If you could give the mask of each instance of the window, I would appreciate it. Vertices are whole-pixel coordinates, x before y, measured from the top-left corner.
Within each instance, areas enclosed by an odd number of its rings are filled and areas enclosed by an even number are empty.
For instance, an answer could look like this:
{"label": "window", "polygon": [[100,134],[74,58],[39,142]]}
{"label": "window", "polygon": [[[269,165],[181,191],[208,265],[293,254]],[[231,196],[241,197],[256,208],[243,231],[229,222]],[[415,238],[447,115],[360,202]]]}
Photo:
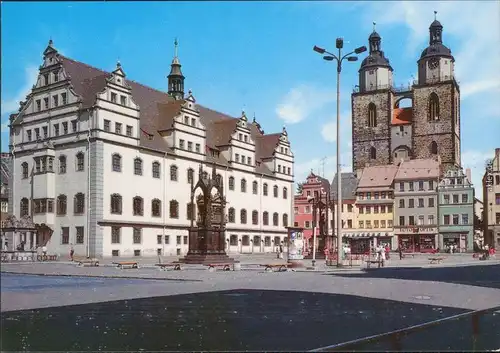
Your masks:
{"label": "window", "polygon": [[252,184],[252,190],[253,194],[258,194],[258,182],[256,181],[255,180]]}
{"label": "window", "polygon": [[278,165],[278,173],[281,173],[281,165]]}
{"label": "window", "polygon": [[415,225],[415,216],[409,216],[409,225]]}
{"label": "window", "polygon": [[400,199],[399,202],[399,208],[405,208],[405,201],[404,199]]}
{"label": "window", "polygon": [[353,211],[353,206],[352,204],[348,204],[347,207],[347,212],[352,213]]}
{"label": "window", "polygon": [[171,166],[170,167],[170,180],[173,181],[177,181],[178,179],[178,170],[177,166],[173,165]]}
{"label": "window", "polygon": [[366,223],[366,228],[371,229],[372,228],[371,221],[367,220]]}
{"label": "window", "polygon": [[276,199],[278,196],[278,187],[276,184],[273,188],[273,194]]}
{"label": "window", "polygon": [[85,197],[83,193],[77,193],[74,198],[74,213],[77,214],[82,214],[84,213],[85,205]]}
{"label": "window", "polygon": [[235,223],[235,209],[231,207],[231,208],[228,209],[228,223]]}
{"label": "window", "polygon": [[286,187],[284,187],[283,190],[283,199],[287,199],[288,197],[288,191]]}
{"label": "window", "polygon": [[379,206],[375,206],[377,205],[373,206],[374,210],[374,214],[378,214],[379,212]]}
{"label": "window", "polygon": [[414,208],[414,199],[409,199],[409,203],[408,207],[410,208]]}
{"label": "window", "polygon": [[142,236],[142,230],[143,229],[134,227],[133,230],[133,244],[141,244]]}
{"label": "window", "polygon": [[133,127],[129,125],[127,125],[126,128],[126,135],[130,137],[134,136],[133,135]]}
{"label": "window", "polygon": [[143,216],[144,207],[143,206],[143,200],[141,197],[137,196],[133,198],[133,215],[136,216]]}
{"label": "window", "polygon": [[247,213],[245,209],[242,209],[240,212],[240,223],[242,224],[246,224],[247,222]]}
{"label": "window", "polygon": [[36,128],[34,129],[35,133],[35,137],[37,141],[40,140],[40,132],[39,128]]}
{"label": "window", "polygon": [[362,229],[364,228],[364,221],[359,221],[358,224],[359,228]]}
{"label": "window", "polygon": [[469,223],[469,219],[468,214],[462,214],[462,224],[464,225],[468,225]]}
{"label": "window", "polygon": [[423,215],[419,215],[418,218],[418,225],[424,225],[425,223],[425,219]]}
{"label": "window", "polygon": [[120,104],[126,106],[127,104],[127,97],[122,95],[120,95]]}
{"label": "window", "polygon": [[67,211],[67,199],[66,195],[60,195],[57,197],[56,206],[56,214],[59,215],[66,215]]}
{"label": "window", "polygon": [[278,223],[279,217],[278,213],[274,212],[276,213],[273,213],[273,226],[278,226]]}
{"label": "window", "polygon": [[110,130],[110,121],[108,120],[104,120],[104,130],[105,132],[109,132]]}
{"label": "window", "polygon": [[424,200],[423,198],[419,198],[418,201],[418,206],[419,208],[423,208],[424,206]]}
{"label": "window", "polygon": [[246,180],[244,179],[241,180],[241,186],[240,184],[241,190],[241,192],[245,193],[246,191]]}
{"label": "window", "polygon": [[399,224],[400,226],[404,226],[405,224],[405,217],[403,216],[399,216]]}
{"label": "window", "polygon": [[370,150],[370,159],[374,160],[375,158],[376,160],[376,151],[375,147],[371,147]]}
{"label": "window", "polygon": [[72,127],[72,132],[77,132],[78,128],[78,122],[77,120],[73,120],[71,121]]}
{"label": "window", "polygon": [[234,181],[234,177],[230,176],[232,177],[229,177],[229,190],[234,190],[235,186]]}
{"label": "window", "polygon": [[165,235],[165,243],[166,245],[170,244],[170,240],[169,242],[170,236],[169,235]]}
{"label": "window", "polygon": [[62,103],[63,105],[67,104],[67,94],[65,93],[61,93],[61,97]]}
{"label": "window", "polygon": [[364,214],[364,207],[363,206],[359,206],[359,214]]}
{"label": "window", "polygon": [[57,95],[55,96],[53,96],[53,103],[54,107],[57,107],[59,104],[58,98],[59,98]]}
{"label": "window", "polygon": [[121,156],[118,154],[113,154],[112,157],[112,170],[116,172],[121,172]]}
{"label": "window", "polygon": [[443,221],[444,225],[450,225],[450,215],[444,215],[443,217]]}
{"label": "window", "polygon": [[63,134],[68,134],[68,122],[62,122],[63,132]]}
{"label": "window", "polygon": [[112,250],[112,257],[118,257],[119,255],[119,250]]}
{"label": "window", "polygon": [[42,128],[43,134],[43,138],[46,139],[47,139],[48,135],[48,128],[49,127],[45,126],[43,127]]}
{"label": "window", "polygon": [[269,224],[269,215],[267,211],[264,211],[263,214],[263,225],[267,225],[266,226]]}
{"label": "window", "polygon": [[374,220],[374,228],[377,228],[375,229],[379,228],[379,220]]}
{"label": "window", "polygon": [[111,214],[122,214],[122,199],[121,195],[117,194],[112,194],[111,197],[110,201],[111,207]]}
{"label": "window", "polygon": [[462,194],[462,203],[468,203],[468,194]]}
{"label": "window", "polygon": [[432,225],[436,224],[434,222],[434,215],[428,215],[428,225]]}
{"label": "window", "polygon": [[282,217],[282,222],[284,227],[287,227],[288,225],[288,216],[287,214],[283,214]]}
{"label": "window", "polygon": [[404,190],[404,182],[400,182],[399,185],[399,191],[403,192]]}
{"label": "window", "polygon": [[162,244],[162,235],[157,235],[157,244],[160,245]]}
{"label": "window", "polygon": [[160,178],[160,163],[158,162],[153,162],[152,165],[152,174],[153,178]]}
{"label": "window", "polygon": [[59,124],[54,124],[54,136],[57,136],[55,137],[59,136],[59,132],[60,132],[59,128]]}
{"label": "window", "polygon": [[134,161],[134,175],[139,175],[139,176],[143,174],[143,163],[141,159],[139,158],[135,158]]}
{"label": "window", "polygon": [[500,193],[495,193],[495,203],[496,205],[500,205]]}
{"label": "window", "polygon": [[453,225],[458,225],[459,223],[459,215],[455,214],[453,216]]}
{"label": "window", "polygon": [[377,120],[376,107],[374,103],[370,103],[368,107],[368,116],[367,123],[368,127],[376,127],[377,125]]}
{"label": "window", "polygon": [[114,226],[112,227],[111,228],[111,243],[114,244],[119,244],[121,241],[121,228],[119,227]]}
{"label": "window", "polygon": [[24,179],[28,178],[29,175],[28,164],[27,162],[23,162],[21,166],[22,168],[22,178]]}
{"label": "window", "polygon": [[194,182],[194,170],[190,168],[187,171],[187,182],[190,184]]}
{"label": "window", "polygon": [[36,109],[37,111],[41,111],[41,100],[39,99],[37,100],[36,101]]}
{"label": "window", "polygon": [[428,207],[434,207],[434,198],[430,197],[429,199],[428,197]]}
{"label": "window", "polygon": [[248,246],[250,243],[249,239],[250,241],[250,239],[248,235],[243,235],[242,240],[242,245],[244,246]]}
{"label": "window", "polygon": [[371,214],[371,206],[365,206],[365,213],[367,214]]}
{"label": "window", "polygon": [[450,202],[450,195],[443,195],[444,204],[449,204]]}
{"label": "window", "polygon": [[183,236],[183,243],[184,245],[188,245],[188,236]]}
{"label": "window", "polygon": [[158,199],[153,199],[151,204],[151,208],[152,216],[155,217],[160,217],[161,215],[161,201]]}
{"label": "window", "polygon": [[44,99],[44,109],[49,109],[49,98],[47,97],[45,98]]}
{"label": "window", "polygon": [[122,124],[120,123],[115,123],[115,133],[118,134],[122,134]]}
{"label": "window", "polygon": [[423,181],[419,181],[418,183],[419,187],[419,191],[423,191],[424,189],[424,183]]}
{"label": "window", "polygon": [[380,213],[386,213],[386,206],[385,205],[381,205],[380,208]]}
{"label": "window", "polygon": [[58,82],[59,80],[59,75],[57,71],[54,71],[53,74],[54,82]]}
{"label": "window", "polygon": [[201,145],[198,143],[196,143],[195,147],[195,151],[196,153],[200,153],[201,149]]}
{"label": "window", "polygon": [[187,220],[195,220],[195,208],[193,203],[188,203],[186,207],[186,216]]}
{"label": "window", "polygon": [[264,196],[268,196],[268,187],[267,183],[264,183],[263,186],[263,194]]}
{"label": "window", "polygon": [[45,73],[43,77],[44,77],[44,83],[45,85],[49,85],[50,84],[49,77],[49,73]]}
{"label": "window", "polygon": [[196,119],[195,118],[191,118],[191,126],[196,126]]}
{"label": "window", "polygon": [[429,98],[429,108],[428,120],[430,121],[439,120],[439,99],[436,93],[432,92]]}
{"label": "window", "polygon": [[69,227],[62,227],[61,230],[61,238],[62,244],[69,244]]}
{"label": "window", "polygon": [[459,202],[459,195],[454,194],[453,197],[453,202],[454,204],[458,204]]}
{"label": "window", "polygon": [[82,226],[77,226],[76,229],[76,244],[84,244],[84,227]]}
{"label": "window", "polygon": [[171,200],[169,204],[169,214],[170,218],[177,219],[179,218],[179,205],[178,201],[174,200]]}
{"label": "window", "polygon": [[193,149],[193,143],[190,141],[188,141],[188,149],[187,147],[188,151],[192,151]]}
{"label": "window", "polygon": [[111,98],[110,96],[111,102],[116,103],[117,101],[117,94],[113,92],[111,92]]}
{"label": "window", "polygon": [[84,169],[85,163],[84,156],[83,152],[79,152],[76,156],[77,161],[76,170],[77,171],[84,171],[85,167]]}
{"label": "window", "polygon": [[409,191],[414,191],[414,183],[413,182],[409,182]]}
{"label": "window", "polygon": [[433,190],[434,188],[434,183],[431,179],[428,183],[429,187],[429,190]]}
{"label": "window", "polygon": [[253,225],[257,225],[258,223],[258,211],[254,210],[253,212],[252,210],[252,223]]}
{"label": "window", "polygon": [[180,235],[179,235],[177,236],[176,237],[176,245],[181,245],[181,240],[182,240]]}
{"label": "window", "polygon": [[495,178],[495,183],[496,185],[500,185],[500,175],[496,175]]}
{"label": "window", "polygon": [[433,141],[432,140],[430,147],[430,153],[434,155],[437,155],[438,153],[438,147],[437,142]]}
{"label": "window", "polygon": [[20,213],[21,217],[23,216],[27,216],[29,213],[29,202],[27,198],[22,198],[20,204]]}

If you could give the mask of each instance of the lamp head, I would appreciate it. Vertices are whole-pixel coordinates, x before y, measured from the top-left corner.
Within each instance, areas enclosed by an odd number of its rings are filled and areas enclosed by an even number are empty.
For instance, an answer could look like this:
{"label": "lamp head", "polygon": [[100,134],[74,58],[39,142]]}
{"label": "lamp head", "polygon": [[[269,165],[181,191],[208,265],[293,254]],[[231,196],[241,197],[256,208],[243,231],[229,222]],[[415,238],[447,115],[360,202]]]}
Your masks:
{"label": "lamp head", "polygon": [[326,50],[317,46],[315,46],[314,45],[313,50],[316,52],[320,54],[324,54]]}
{"label": "lamp head", "polygon": [[363,52],[367,51],[367,50],[366,46],[364,46],[356,48],[354,52],[357,54],[363,53]]}
{"label": "lamp head", "polygon": [[332,56],[323,56],[323,59],[327,61],[333,61],[334,59],[334,57]]}

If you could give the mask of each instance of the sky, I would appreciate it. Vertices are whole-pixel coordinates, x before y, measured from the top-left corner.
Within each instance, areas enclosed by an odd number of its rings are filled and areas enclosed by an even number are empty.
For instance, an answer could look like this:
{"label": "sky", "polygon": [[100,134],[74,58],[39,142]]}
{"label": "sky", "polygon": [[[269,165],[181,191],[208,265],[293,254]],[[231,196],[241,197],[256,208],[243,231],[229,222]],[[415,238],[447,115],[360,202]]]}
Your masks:
{"label": "sky", "polygon": [[[336,37],[344,37],[346,51],[367,44],[375,21],[377,32],[382,36],[382,47],[394,70],[395,86],[406,85],[416,76],[418,57],[428,43],[428,29],[436,10],[438,20],[442,23],[444,44],[451,49],[456,61],[456,75],[461,88],[462,165],[472,170],[472,181],[479,191],[485,159],[493,157],[494,149],[500,147],[500,1],[391,2],[387,1],[359,2],[336,2],[17,2],[2,2],[1,41],[1,151],[8,151],[8,115],[16,110],[35,82],[43,52],[51,38],[56,49],[64,55],[111,72],[119,59],[128,78],[154,88],[166,91],[168,74],[174,50],[173,39],[178,38],[179,56],[186,79],[185,88],[193,91],[198,103],[236,117],[244,110],[249,117],[255,117],[267,133],[278,132],[285,126],[288,132],[295,158],[295,180],[300,183],[311,170],[331,180],[336,170],[336,68],[334,63],[325,61],[312,50],[314,44],[334,51]],[[343,171],[351,171],[351,93],[358,80],[359,61],[344,63],[341,80],[340,123],[341,164]]]}

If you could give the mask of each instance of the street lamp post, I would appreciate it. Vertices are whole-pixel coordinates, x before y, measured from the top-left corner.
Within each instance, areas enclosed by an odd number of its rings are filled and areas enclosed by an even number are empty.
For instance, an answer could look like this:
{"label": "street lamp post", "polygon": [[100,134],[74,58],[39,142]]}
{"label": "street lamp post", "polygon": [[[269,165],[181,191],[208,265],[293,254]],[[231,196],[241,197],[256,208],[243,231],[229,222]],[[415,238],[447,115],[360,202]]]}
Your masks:
{"label": "street lamp post", "polygon": [[317,201],[315,197],[308,196],[307,198],[308,202],[312,203],[313,211],[312,209],[313,217],[312,223],[313,229],[313,248],[312,267],[315,268],[316,260],[316,240],[317,236],[316,231],[316,211]]}
{"label": "street lamp post", "polygon": [[352,51],[342,56],[343,42],[343,38],[336,38],[336,47],[338,50],[338,56],[319,47],[314,46],[313,50],[318,53],[323,54],[329,54],[322,57],[327,61],[331,61],[335,60],[337,63],[337,128],[336,134],[337,138],[336,142],[337,152],[337,214],[336,224],[337,228],[337,268],[342,266],[341,256],[342,240],[341,230],[342,232],[341,211],[342,202],[341,189],[341,175],[340,152],[340,76],[342,69],[342,63],[345,59],[352,62],[357,61],[358,57],[351,54],[359,54],[364,52],[368,49],[365,46],[359,47]]}

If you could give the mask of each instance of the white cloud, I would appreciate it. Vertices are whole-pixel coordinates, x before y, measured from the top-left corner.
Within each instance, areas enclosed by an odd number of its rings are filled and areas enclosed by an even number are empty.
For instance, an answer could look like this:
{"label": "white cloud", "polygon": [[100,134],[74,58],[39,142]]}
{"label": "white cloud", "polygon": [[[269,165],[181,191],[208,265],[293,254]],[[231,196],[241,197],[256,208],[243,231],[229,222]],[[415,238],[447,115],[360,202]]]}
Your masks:
{"label": "white cloud", "polygon": [[331,90],[321,90],[312,86],[303,84],[291,89],[277,106],[276,109],[277,116],[288,124],[295,124],[301,122],[309,116],[316,112],[327,104],[335,101],[336,97],[335,91]]}
{"label": "white cloud", "polygon": [[[331,155],[312,159],[302,162],[300,160],[294,166],[295,182],[304,182],[311,171],[312,170],[314,174],[321,176],[331,181],[336,173],[337,163],[336,155]],[[341,172],[348,172],[352,171],[352,162],[351,153],[343,150],[341,156]]]}
{"label": "white cloud", "polygon": [[25,81],[23,85],[19,90],[15,96],[10,99],[4,100],[1,101],[1,115],[16,112],[19,108],[19,102],[24,101],[27,95],[31,92],[32,86],[36,83],[37,77],[39,72],[37,66],[29,66],[25,68]]}
{"label": "white cloud", "polygon": [[[346,142],[342,139],[346,139],[350,144],[352,140],[351,127],[351,115],[350,111],[346,111],[341,114],[340,123],[341,143]],[[337,121],[335,116],[328,122],[322,126],[321,130],[321,134],[323,138],[326,142],[336,142],[337,138]]]}
{"label": "white cloud", "polygon": [[323,138],[326,142],[335,142],[337,138],[336,139],[337,128],[337,124],[334,120],[323,125],[321,130],[321,134]]}
{"label": "white cloud", "polygon": [[10,122],[6,121],[5,122],[1,124],[1,126],[0,130],[2,134],[5,133],[9,132],[9,123]]}
{"label": "white cloud", "polygon": [[[443,25],[443,33],[444,41],[451,48],[456,61],[455,71],[457,79],[463,88],[462,96],[464,100],[473,96],[483,104],[495,107],[484,111],[498,116],[499,104],[495,97],[500,89],[500,81],[492,79],[492,75],[497,75],[500,64],[500,47],[497,45],[500,41],[500,2],[496,1],[430,2],[403,1],[392,4],[389,8],[385,2],[373,2],[367,5],[365,14],[366,18],[371,20],[375,19],[379,25],[405,25],[410,31],[407,47],[413,57],[421,49],[428,45],[428,28],[433,19],[433,10],[438,11],[437,18]],[[450,45],[451,37],[459,44]],[[381,33],[391,29],[380,29]]]}
{"label": "white cloud", "polygon": [[469,150],[462,153],[461,157],[464,170],[468,168],[471,170],[471,174],[472,180],[470,181],[474,184],[475,190],[475,195],[478,199],[482,199],[482,178],[484,174],[485,170],[485,164],[486,160],[494,157],[494,150],[487,152],[473,150]]}

